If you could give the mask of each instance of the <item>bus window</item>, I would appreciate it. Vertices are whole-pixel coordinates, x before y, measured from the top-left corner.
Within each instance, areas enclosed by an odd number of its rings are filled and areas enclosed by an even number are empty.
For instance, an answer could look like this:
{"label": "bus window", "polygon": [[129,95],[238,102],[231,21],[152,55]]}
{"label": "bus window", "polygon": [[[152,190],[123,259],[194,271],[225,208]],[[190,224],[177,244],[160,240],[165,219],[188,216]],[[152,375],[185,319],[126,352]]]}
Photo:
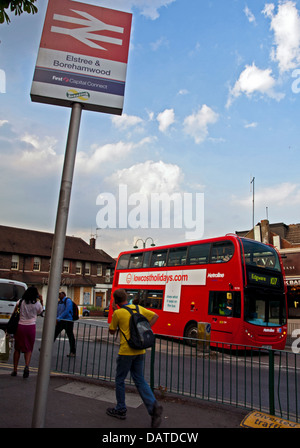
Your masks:
{"label": "bus window", "polygon": [[143,264],[142,267],[145,268],[149,267],[150,265],[150,260],[152,252],[150,251],[146,252],[144,254]]}
{"label": "bus window", "polygon": [[187,247],[182,247],[178,248],[170,249],[169,252],[167,265],[170,266],[178,266],[185,265],[186,263],[186,259]]}
{"label": "bus window", "polygon": [[151,259],[151,267],[162,267],[166,266],[167,252],[167,250],[163,250],[159,251],[153,251]]}
{"label": "bus window", "polygon": [[137,253],[139,254],[134,253],[132,254],[131,254],[129,262],[129,269],[135,269],[140,268],[142,267],[143,253]]}
{"label": "bus window", "polygon": [[245,296],[245,321],[260,326],[280,326],[286,323],[286,315],[285,298],[283,294],[269,293],[259,290],[251,288],[252,289],[247,290]]}
{"label": "bus window", "polygon": [[213,243],[211,254],[210,262],[213,263],[221,263],[229,261],[232,257],[234,252],[234,247],[233,243],[229,241],[224,241],[226,242],[221,242]]}
{"label": "bus window", "polygon": [[131,304],[139,304],[140,302],[140,291],[138,290],[126,290],[126,291],[128,298],[128,303]]}
{"label": "bus window", "polygon": [[247,265],[249,265],[276,270],[280,272],[281,271],[279,259],[277,253],[275,249],[269,246],[267,246],[259,242],[242,239],[242,241],[244,252],[245,261]]}
{"label": "bus window", "polygon": [[209,310],[208,314],[211,315],[227,316],[232,317],[241,317],[241,296],[240,292],[215,291],[210,291],[209,296]]}
{"label": "bus window", "polygon": [[210,250],[210,246],[209,242],[204,244],[194,245],[189,247],[188,254],[188,259],[187,264],[191,265],[206,264],[208,263]]}
{"label": "bus window", "polygon": [[162,307],[163,291],[159,290],[144,290],[141,295],[141,298],[139,304],[144,307],[146,308],[157,309],[162,309]]}
{"label": "bus window", "polygon": [[125,254],[121,255],[118,261],[117,270],[128,269],[128,265],[130,256],[130,254]]}

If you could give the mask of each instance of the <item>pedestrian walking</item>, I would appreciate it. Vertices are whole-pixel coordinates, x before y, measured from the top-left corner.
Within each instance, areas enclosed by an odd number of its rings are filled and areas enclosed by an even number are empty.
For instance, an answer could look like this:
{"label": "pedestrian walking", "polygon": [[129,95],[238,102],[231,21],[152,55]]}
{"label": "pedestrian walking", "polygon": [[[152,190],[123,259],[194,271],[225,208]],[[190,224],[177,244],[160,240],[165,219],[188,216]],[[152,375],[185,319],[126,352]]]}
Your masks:
{"label": "pedestrian walking", "polygon": [[20,306],[20,316],[17,330],[14,336],[15,342],[13,359],[14,369],[10,376],[16,376],[21,352],[24,353],[25,365],[23,373],[23,378],[28,378],[29,374],[29,367],[32,353],[35,341],[36,331],[36,322],[37,316],[43,312],[43,305],[42,296],[40,296],[36,287],[30,286],[25,292],[20,300],[16,303],[16,308]]}
{"label": "pedestrian walking", "polygon": [[54,341],[55,341],[57,337],[64,329],[69,340],[70,352],[67,356],[70,357],[76,357],[76,344],[74,335],[73,330],[74,325],[73,318],[73,304],[71,298],[67,297],[64,291],[60,290],[59,294],[59,298],[57,310],[57,317],[55,330]]}
{"label": "pedestrian walking", "polygon": [[[144,367],[145,349],[137,350],[130,347],[127,342],[130,338],[130,332],[129,325],[131,314],[123,307],[126,306],[134,310],[137,306],[129,304],[126,292],[122,289],[118,289],[113,293],[114,301],[112,306],[114,311],[109,329],[110,334],[115,334],[119,328],[120,332],[120,345],[117,360],[115,383],[116,387],[116,395],[117,405],[113,408],[108,408],[106,413],[111,416],[120,419],[125,419],[127,411],[125,400],[125,380],[130,370],[132,378],[151,418],[151,425],[153,429],[160,426],[163,408],[158,403],[150,387],[144,377]],[[139,312],[147,318],[152,327],[158,319],[158,314],[146,309],[139,305]]]}

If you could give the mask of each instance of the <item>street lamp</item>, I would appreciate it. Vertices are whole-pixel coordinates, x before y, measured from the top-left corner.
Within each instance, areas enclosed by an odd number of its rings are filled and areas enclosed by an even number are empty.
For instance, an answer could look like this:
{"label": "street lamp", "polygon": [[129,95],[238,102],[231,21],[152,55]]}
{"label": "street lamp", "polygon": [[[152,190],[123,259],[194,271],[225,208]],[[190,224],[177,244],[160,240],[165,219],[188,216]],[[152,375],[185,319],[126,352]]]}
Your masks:
{"label": "street lamp", "polygon": [[147,237],[145,240],[141,239],[142,238],[137,239],[133,248],[136,249],[138,248],[137,243],[140,241],[142,241],[143,245],[143,248],[146,248],[146,243],[149,239],[150,240],[152,241],[151,246],[151,247],[155,246],[153,239],[151,237]]}

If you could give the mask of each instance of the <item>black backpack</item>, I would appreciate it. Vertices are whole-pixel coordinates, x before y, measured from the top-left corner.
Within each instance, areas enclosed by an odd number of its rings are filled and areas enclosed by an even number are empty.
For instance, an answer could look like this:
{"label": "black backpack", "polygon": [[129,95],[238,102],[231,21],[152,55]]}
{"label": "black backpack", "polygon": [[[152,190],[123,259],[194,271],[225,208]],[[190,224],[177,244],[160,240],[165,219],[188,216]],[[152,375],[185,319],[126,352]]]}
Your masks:
{"label": "black backpack", "polygon": [[77,321],[79,318],[79,312],[77,304],[73,301],[72,300],[73,310],[73,321]]}
{"label": "black backpack", "polygon": [[126,306],[123,306],[131,315],[129,323],[130,337],[128,340],[123,332],[122,333],[130,347],[137,350],[145,349],[151,347],[155,341],[155,337],[152,330],[149,322],[146,317],[141,314],[137,305],[135,310],[134,310]]}
{"label": "black backpack", "polygon": [[72,300],[71,298],[67,297],[66,296],[66,301],[65,299],[64,303],[66,307],[66,302],[68,299],[71,300],[73,309],[72,310],[72,317],[73,315],[72,319],[73,321],[77,321],[79,318],[79,312],[77,304],[73,301]]}

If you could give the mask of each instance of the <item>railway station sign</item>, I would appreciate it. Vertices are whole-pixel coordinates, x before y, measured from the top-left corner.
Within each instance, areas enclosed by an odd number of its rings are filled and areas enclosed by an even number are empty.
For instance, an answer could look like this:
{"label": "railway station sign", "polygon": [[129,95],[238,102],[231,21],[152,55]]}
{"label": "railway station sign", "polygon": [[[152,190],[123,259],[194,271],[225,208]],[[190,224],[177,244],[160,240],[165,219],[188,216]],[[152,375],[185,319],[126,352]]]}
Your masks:
{"label": "railway station sign", "polygon": [[69,0],[49,0],[31,90],[31,101],[71,107],[74,102],[80,103],[85,110],[91,110],[114,114],[121,115],[123,108],[131,26],[132,14]]}

